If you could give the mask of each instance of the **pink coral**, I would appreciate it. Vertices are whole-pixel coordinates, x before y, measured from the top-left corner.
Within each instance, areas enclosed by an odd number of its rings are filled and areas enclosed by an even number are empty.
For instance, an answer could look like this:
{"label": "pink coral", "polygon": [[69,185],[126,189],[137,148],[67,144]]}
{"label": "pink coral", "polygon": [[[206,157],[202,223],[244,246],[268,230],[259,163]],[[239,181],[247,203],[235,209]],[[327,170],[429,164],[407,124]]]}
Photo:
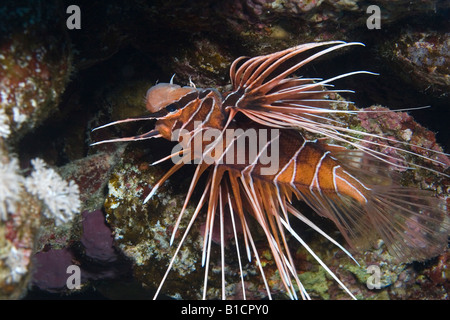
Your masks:
{"label": "pink coral", "polygon": [[[436,138],[434,133],[415,122],[413,118],[405,112],[396,112],[380,106],[374,106],[362,110],[371,111],[358,113],[358,119],[362,127],[370,133],[379,135],[392,140],[388,140],[372,137],[366,138],[370,142],[375,142],[380,144],[380,149],[386,154],[392,156],[400,161],[406,160],[404,153],[400,154],[397,150],[391,147],[400,147],[409,149],[413,152],[426,157],[435,159],[443,163],[446,167],[450,166],[450,159],[442,153],[442,149],[437,143]],[[434,150],[438,152],[434,153],[428,150]]]}

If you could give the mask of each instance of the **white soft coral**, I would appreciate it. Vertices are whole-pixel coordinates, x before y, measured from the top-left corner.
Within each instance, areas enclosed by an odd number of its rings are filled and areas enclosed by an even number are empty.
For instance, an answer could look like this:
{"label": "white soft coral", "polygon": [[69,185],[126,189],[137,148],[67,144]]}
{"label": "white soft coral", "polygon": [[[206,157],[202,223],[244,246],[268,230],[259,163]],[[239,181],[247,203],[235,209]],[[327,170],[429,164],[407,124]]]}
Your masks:
{"label": "white soft coral", "polygon": [[7,220],[8,212],[12,213],[16,210],[16,205],[20,198],[20,194],[22,191],[22,185],[23,179],[19,172],[18,160],[14,157],[11,161],[5,164],[0,161],[0,220]]}
{"label": "white soft coral", "polygon": [[44,215],[55,220],[56,226],[72,220],[74,214],[78,213],[81,207],[81,202],[79,196],[79,189],[77,184],[72,181],[68,182],[61,178],[56,171],[48,167],[42,159],[37,158],[31,161],[34,169],[30,176],[26,178],[25,183],[27,191],[36,196],[43,201],[46,206],[47,210],[44,210]]}
{"label": "white soft coral", "polygon": [[0,109],[0,138],[7,138],[10,134],[11,133],[9,125],[9,119],[4,110],[2,109]]}

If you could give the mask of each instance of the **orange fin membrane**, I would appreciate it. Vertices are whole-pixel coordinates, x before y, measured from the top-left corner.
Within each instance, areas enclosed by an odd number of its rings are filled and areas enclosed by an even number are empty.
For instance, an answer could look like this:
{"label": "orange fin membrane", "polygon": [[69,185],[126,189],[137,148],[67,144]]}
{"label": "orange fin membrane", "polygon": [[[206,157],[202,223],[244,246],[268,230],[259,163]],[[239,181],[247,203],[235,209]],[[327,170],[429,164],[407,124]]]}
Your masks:
{"label": "orange fin membrane", "polygon": [[450,231],[450,224],[445,201],[434,196],[433,192],[409,187],[404,187],[396,183],[399,174],[388,171],[386,163],[361,152],[350,150],[346,152],[339,152],[336,156],[340,160],[345,170],[365,186],[364,193],[367,203],[362,203],[347,195],[340,194],[336,192],[301,192],[301,196],[317,213],[330,219],[334,222],[349,244],[354,247],[362,249],[366,248],[381,238],[386,245],[389,251],[399,262],[422,261],[438,255],[444,251]]}

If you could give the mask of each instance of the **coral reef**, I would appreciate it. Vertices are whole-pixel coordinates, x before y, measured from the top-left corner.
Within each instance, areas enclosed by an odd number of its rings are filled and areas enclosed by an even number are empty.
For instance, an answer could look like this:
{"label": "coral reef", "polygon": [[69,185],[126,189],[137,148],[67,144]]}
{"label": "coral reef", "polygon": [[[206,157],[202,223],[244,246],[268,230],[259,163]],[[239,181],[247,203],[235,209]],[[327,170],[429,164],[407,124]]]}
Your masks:
{"label": "coral reef", "polygon": [[114,249],[112,233],[110,229],[105,223],[105,219],[102,211],[97,210],[89,213],[85,212],[83,215],[83,221],[82,225],[83,229],[83,233],[80,239],[81,243],[85,249],[85,255],[94,260],[106,263],[117,260],[117,255]]}
{"label": "coral reef", "polygon": [[34,248],[34,239],[40,223],[40,217],[41,203],[22,188],[23,177],[19,173],[18,162],[16,158],[9,158],[0,151],[0,179],[1,183],[0,194],[0,299],[13,298],[18,298],[24,295],[26,292],[29,279],[29,269]]}
{"label": "coral reef", "polygon": [[66,286],[68,275],[67,271],[68,267],[74,264],[75,258],[72,252],[67,249],[58,249],[54,250],[50,250],[46,252],[39,252],[34,257],[34,261],[33,278],[32,283],[41,289],[50,292],[57,292],[66,289]]}
{"label": "coral reef", "polygon": [[25,3],[19,5],[14,1],[5,1],[0,12],[2,23],[2,40],[0,44],[0,88],[1,92],[0,101],[0,109],[9,116],[10,129],[14,134],[9,138],[17,139],[38,125],[52,112],[57,109],[59,102],[71,75],[71,68],[72,54],[67,41],[66,34],[59,22],[63,22],[58,18],[55,25],[54,16],[58,17],[57,13],[58,7],[50,2],[45,8],[40,8],[39,4],[35,6]]}
{"label": "coral reef", "polygon": [[[62,240],[64,235],[54,233],[52,239],[43,240],[41,235],[40,243],[45,242],[45,247],[33,256],[33,270],[30,282],[31,286],[43,292],[48,292],[69,295],[75,292],[82,292],[86,290],[95,282],[119,278],[130,273],[130,264],[124,258],[114,247],[112,230],[106,225],[104,214],[100,209],[92,212],[83,212],[81,216],[82,219],[80,232],[81,236],[77,235],[73,235],[68,239]],[[68,288],[67,283],[70,273],[69,267],[74,267],[78,267],[80,271],[80,288]],[[66,230],[65,237],[69,234]]]}
{"label": "coral reef", "polygon": [[[0,202],[0,232],[1,236],[0,241],[0,297],[7,297],[16,298],[26,293],[29,276],[29,269],[31,265],[31,258],[36,245],[36,239],[40,226],[47,220],[43,217],[50,219],[52,225],[60,226],[72,221],[74,214],[78,213],[80,205],[78,186],[72,181],[68,182],[62,179],[57,172],[50,168],[39,158],[32,161],[34,168],[30,176],[25,178],[20,174],[17,159],[13,157],[7,164],[0,163],[0,176],[2,183],[0,189],[1,193]],[[3,157],[2,161],[7,161],[7,157]]]}
{"label": "coral reef", "polygon": [[429,30],[421,32],[407,30],[395,41],[395,46],[390,50],[392,57],[396,63],[398,72],[407,80],[420,90],[429,90],[447,96],[450,83],[450,33],[441,33],[434,30]]}
{"label": "coral reef", "polygon": [[[443,148],[439,146],[433,133],[414,121],[413,117],[405,112],[395,112],[380,106],[373,106],[363,110],[370,111],[358,114],[359,125],[368,132],[374,134],[382,134],[387,138],[391,138],[402,143],[383,142],[379,139],[370,137],[363,144],[368,141],[381,143],[380,151],[386,154],[396,157],[401,161],[406,162],[413,161],[410,157],[405,159],[405,156],[395,155],[396,151],[390,147],[396,145],[398,148],[403,143],[412,144],[415,146],[402,146],[403,149],[408,149],[411,151],[427,157],[431,156],[430,152],[422,148],[424,148],[443,153]],[[446,156],[442,154],[436,154],[432,156],[447,166],[450,166],[450,159]],[[425,162],[419,164],[429,167],[434,165],[430,161]],[[435,169],[439,170],[439,166]]]}

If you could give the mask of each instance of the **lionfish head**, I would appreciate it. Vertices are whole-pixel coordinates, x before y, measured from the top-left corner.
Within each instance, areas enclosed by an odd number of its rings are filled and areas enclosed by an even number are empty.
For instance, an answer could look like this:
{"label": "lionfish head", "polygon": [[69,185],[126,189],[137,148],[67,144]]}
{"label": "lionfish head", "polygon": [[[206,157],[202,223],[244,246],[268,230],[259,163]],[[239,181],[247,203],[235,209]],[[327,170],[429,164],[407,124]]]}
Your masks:
{"label": "lionfish head", "polygon": [[155,118],[159,118],[164,117],[178,110],[186,104],[183,98],[188,97],[193,93],[197,91],[194,87],[190,87],[186,86],[182,87],[171,83],[160,83],[148,89],[146,96],[146,109],[150,111]]}
{"label": "lionfish head", "polygon": [[[182,87],[178,85],[173,84],[171,79],[171,83],[160,83],[152,87],[147,91],[145,100],[146,102],[146,109],[150,111],[150,114],[137,118],[132,118],[111,122],[99,127],[93,129],[92,131],[119,124],[139,121],[175,119],[178,117],[188,102],[198,97],[199,91],[193,86],[186,86]],[[91,146],[97,145],[105,143],[115,142],[136,141],[162,137],[160,130],[163,131],[167,131],[161,123],[159,127],[145,133],[130,137],[126,137],[99,141],[91,144]]]}

